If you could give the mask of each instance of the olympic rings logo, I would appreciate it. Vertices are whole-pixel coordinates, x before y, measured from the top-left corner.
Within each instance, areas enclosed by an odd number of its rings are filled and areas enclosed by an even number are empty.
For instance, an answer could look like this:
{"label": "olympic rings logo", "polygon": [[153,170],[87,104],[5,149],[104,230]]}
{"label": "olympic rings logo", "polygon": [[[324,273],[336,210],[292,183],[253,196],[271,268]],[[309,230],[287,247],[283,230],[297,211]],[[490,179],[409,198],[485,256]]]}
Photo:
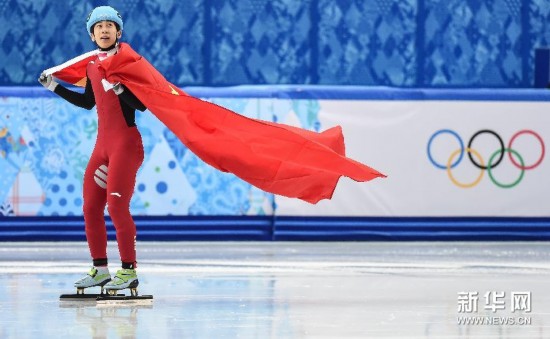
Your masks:
{"label": "olympic rings logo", "polygon": [[[429,160],[435,167],[446,171],[449,178],[457,187],[468,188],[476,186],[482,179],[486,170],[490,179],[496,186],[503,188],[511,188],[519,184],[523,178],[525,171],[534,169],[542,163],[545,153],[545,145],[543,140],[539,134],[531,130],[520,130],[513,135],[506,148],[502,139],[497,133],[492,130],[486,129],[480,130],[471,137],[468,142],[467,147],[465,147],[462,139],[455,131],[448,129],[442,129],[435,132],[430,138],[427,145],[427,152]],[[525,164],[523,158],[518,151],[513,148],[514,141],[521,135],[528,135],[533,137],[540,143],[541,151],[540,155],[537,160],[530,164]],[[435,139],[444,134],[448,134],[455,138],[460,146],[450,154],[445,164],[438,163],[432,156],[432,145]],[[469,159],[472,164],[480,170],[479,175],[472,181],[468,183],[460,182],[456,179],[452,172],[453,169],[460,164],[464,157],[464,153],[467,153]],[[506,152],[513,166],[520,170],[518,178],[509,183],[502,183],[495,178],[493,171],[502,161]],[[500,147],[491,154],[486,165],[480,153],[473,146],[474,141],[479,135],[487,134],[495,137],[499,143]]]}

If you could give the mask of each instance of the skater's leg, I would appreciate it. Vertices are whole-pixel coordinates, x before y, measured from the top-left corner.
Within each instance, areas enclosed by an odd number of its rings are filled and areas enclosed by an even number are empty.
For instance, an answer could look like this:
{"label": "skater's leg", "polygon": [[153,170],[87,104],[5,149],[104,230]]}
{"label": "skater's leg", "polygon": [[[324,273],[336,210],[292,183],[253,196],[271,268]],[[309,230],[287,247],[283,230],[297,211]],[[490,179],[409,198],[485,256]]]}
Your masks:
{"label": "skater's leg", "polygon": [[105,265],[107,265],[107,234],[105,225],[104,212],[107,199],[106,193],[108,168],[105,160],[94,152],[91,157],[84,174],[83,195],[83,211],[85,222],[85,231],[92,259],[97,260],[105,260]]}
{"label": "skater's leg", "polygon": [[135,147],[132,152],[126,151],[112,154],[110,158],[110,170],[108,188],[108,209],[116,230],[117,239],[122,265],[122,269],[118,271],[113,280],[104,287],[111,292],[118,290],[130,288],[133,295],[137,295],[137,287],[139,283],[135,269],[136,265],[136,227],[130,212],[130,201],[134,190],[137,172],[143,161],[143,149],[141,146],[141,139],[139,138],[134,145],[138,144],[137,151]]}
{"label": "skater's leg", "polygon": [[116,236],[123,268],[131,269],[135,268],[136,258],[136,227],[130,212],[130,202],[134,191],[137,172],[143,161],[143,149],[138,147],[131,152],[126,151],[122,152],[114,153],[110,156],[109,169],[109,180],[107,190],[107,202],[108,210],[116,230]]}
{"label": "skater's leg", "polygon": [[85,288],[97,286],[101,286],[103,292],[103,286],[111,280],[107,265],[107,236],[104,217],[104,212],[106,201],[106,191],[107,171],[106,161],[99,156],[94,152],[91,157],[84,174],[83,195],[83,211],[85,222],[85,231],[91,256],[93,260],[93,266],[87,275],[75,282],[78,293],[82,293]]}

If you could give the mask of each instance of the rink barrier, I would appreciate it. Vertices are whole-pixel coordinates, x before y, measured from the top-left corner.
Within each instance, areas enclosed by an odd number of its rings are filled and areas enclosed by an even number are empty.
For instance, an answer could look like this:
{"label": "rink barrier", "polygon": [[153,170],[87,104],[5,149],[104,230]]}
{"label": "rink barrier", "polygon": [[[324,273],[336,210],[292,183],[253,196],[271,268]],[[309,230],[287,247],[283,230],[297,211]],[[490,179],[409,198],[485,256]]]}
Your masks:
{"label": "rink barrier", "polygon": [[[206,241],[225,240],[271,240],[273,227],[271,217],[253,216],[184,216],[180,217],[170,216],[155,217],[151,216],[139,216],[134,218],[138,234],[138,239],[148,241],[202,240]],[[0,241],[86,241],[83,217],[6,217],[0,219]],[[106,221],[108,240],[116,240],[115,229],[111,220],[107,216]]]}
{"label": "rink barrier", "polygon": [[[377,217],[279,216],[276,209],[273,216],[139,216],[135,218],[138,231],[138,240],[149,241],[194,240],[215,241],[219,240],[278,241],[455,241],[499,240],[550,240],[550,217],[403,217],[399,216]],[[535,101],[550,101],[550,91],[541,89],[419,89],[351,86],[318,86],[280,85],[248,86],[241,86],[214,88],[210,87],[187,87],[183,89],[190,94],[202,98],[263,98],[296,99],[362,100],[412,100]],[[0,217],[0,241],[85,241],[83,217]],[[51,92],[41,87],[0,87],[0,97],[56,97]],[[115,231],[111,221],[107,218],[108,238],[115,240]]]}
{"label": "rink barrier", "polygon": [[433,241],[489,241],[550,240],[550,218],[492,217],[293,217],[276,217],[274,223],[273,240],[290,241],[312,240],[317,241]]}
{"label": "rink barrier", "polygon": [[[137,216],[135,220],[139,241],[437,241],[550,241],[550,218],[504,218],[482,217],[478,218],[450,217],[427,218],[423,217],[284,217],[262,216]],[[0,217],[0,241],[85,241],[83,217]],[[108,239],[115,240],[115,230],[111,221],[107,218]]]}
{"label": "rink barrier", "polygon": [[[342,86],[320,85],[241,85],[225,87],[201,87],[195,86],[181,87],[184,91],[193,96],[201,98],[265,98],[288,99],[315,99],[320,100],[324,99],[337,100],[406,100],[410,101],[421,100],[442,100],[495,101],[550,101],[550,91],[538,88],[534,89],[502,89],[480,88],[474,89],[468,88],[438,89],[416,88],[399,88],[379,86]],[[5,86],[0,88],[0,97],[12,97],[27,98],[50,97],[54,98],[58,96],[41,86],[33,87]]]}

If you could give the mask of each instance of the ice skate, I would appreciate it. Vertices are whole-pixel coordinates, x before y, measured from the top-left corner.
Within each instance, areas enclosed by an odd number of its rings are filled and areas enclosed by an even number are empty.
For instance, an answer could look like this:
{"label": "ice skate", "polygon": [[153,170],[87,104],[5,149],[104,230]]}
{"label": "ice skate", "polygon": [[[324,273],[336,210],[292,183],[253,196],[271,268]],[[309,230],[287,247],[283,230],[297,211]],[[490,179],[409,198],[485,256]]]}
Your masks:
{"label": "ice skate", "polygon": [[[111,281],[111,277],[109,272],[108,267],[92,267],[87,275],[75,282],[74,285],[77,290],[77,294],[65,294],[60,296],[60,299],[65,300],[83,299],[94,300],[98,297],[105,294],[104,286]],[[84,294],[85,289],[92,287],[100,287],[100,294]]]}
{"label": "ice skate", "polygon": [[[153,297],[150,295],[139,296],[137,289],[139,282],[135,269],[119,269],[114,278],[104,286],[107,294],[97,298],[98,302],[124,302],[147,301],[152,301]],[[117,292],[126,289],[130,289],[130,296],[122,295],[117,295]]]}
{"label": "ice skate", "polygon": [[84,277],[75,282],[74,286],[77,288],[77,294],[84,294],[84,289],[97,286],[101,287],[101,294],[105,293],[104,292],[104,285],[111,281],[111,277],[109,273],[108,267],[92,267],[89,273]]}
{"label": "ice skate", "polygon": [[111,295],[115,294],[117,291],[129,288],[132,296],[137,296],[137,288],[139,283],[135,269],[119,269],[112,280],[105,285],[105,288],[108,294]]}

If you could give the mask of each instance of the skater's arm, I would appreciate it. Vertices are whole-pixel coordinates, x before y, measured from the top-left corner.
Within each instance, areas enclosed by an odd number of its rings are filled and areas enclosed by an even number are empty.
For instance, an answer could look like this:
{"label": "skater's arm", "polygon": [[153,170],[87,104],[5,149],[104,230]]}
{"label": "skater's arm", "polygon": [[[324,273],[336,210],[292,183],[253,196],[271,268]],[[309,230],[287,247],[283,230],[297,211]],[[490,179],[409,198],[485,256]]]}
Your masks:
{"label": "skater's arm", "polygon": [[92,88],[91,83],[88,78],[86,82],[86,87],[84,93],[75,92],[64,87],[57,83],[54,78],[50,75],[41,74],[38,80],[40,84],[49,90],[55,93],[64,99],[71,103],[75,105],[87,109],[92,109],[95,105],[95,99]]}
{"label": "skater's arm", "polygon": [[93,89],[91,83],[89,79],[87,79],[86,84],[85,91],[82,93],[70,90],[58,84],[53,91],[55,93],[67,101],[77,106],[90,110],[95,106],[95,98],[93,93]]}
{"label": "skater's arm", "polygon": [[146,107],[127,87],[119,83],[114,86],[115,93],[119,96],[120,99],[124,101],[127,105],[136,110],[143,111],[145,111]]}

